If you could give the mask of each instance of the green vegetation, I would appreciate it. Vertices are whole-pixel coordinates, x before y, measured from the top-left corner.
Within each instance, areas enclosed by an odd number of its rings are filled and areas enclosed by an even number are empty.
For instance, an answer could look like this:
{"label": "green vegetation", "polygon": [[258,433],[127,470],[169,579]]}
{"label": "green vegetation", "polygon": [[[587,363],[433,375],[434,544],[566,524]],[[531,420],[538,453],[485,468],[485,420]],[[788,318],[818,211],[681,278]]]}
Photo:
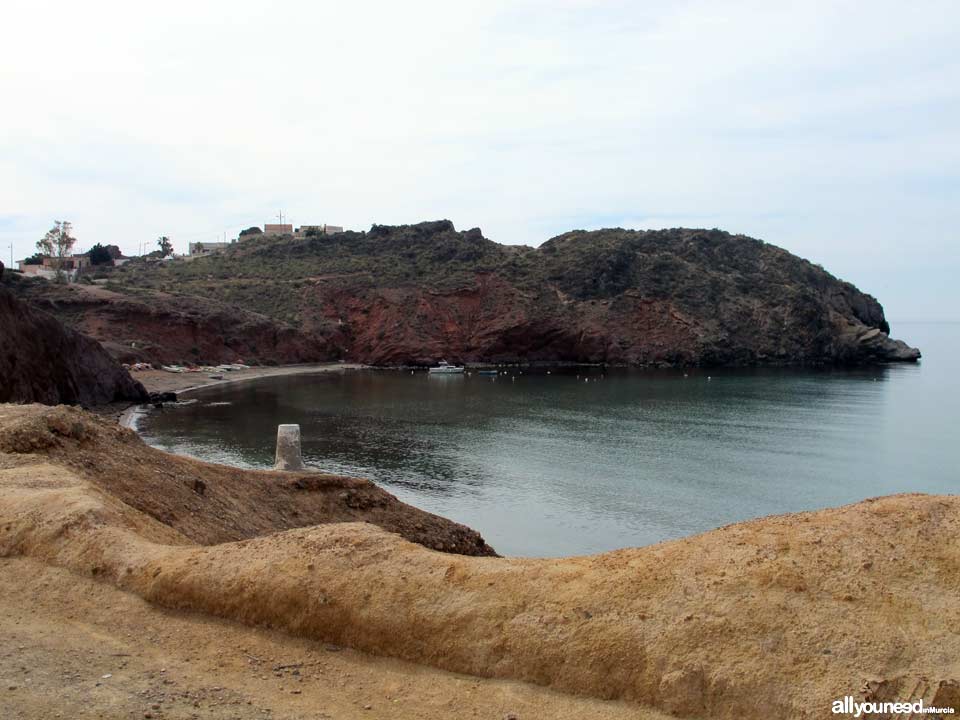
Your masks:
{"label": "green vegetation", "polygon": [[67,221],[55,221],[54,225],[36,245],[37,249],[45,256],[52,257],[54,261],[53,265],[56,275],[56,281],[62,283],[66,280],[63,270],[64,259],[72,253],[72,249],[77,239],[71,236],[72,224]]}
{"label": "green vegetation", "polygon": [[[712,314],[727,299],[747,295],[771,301],[810,288],[824,289],[837,283],[837,279],[806,261],[765,242],[716,230],[675,229],[656,231],[613,229],[567,232],[537,247],[500,245],[483,237],[479,229],[458,232],[448,220],[401,226],[374,225],[369,231],[305,237],[253,237],[229,247],[224,253],[185,262],[131,262],[113,272],[109,287],[120,292],[137,293],[153,290],[212,299],[256,312],[298,326],[315,299],[340,290],[353,297],[365,289],[411,287],[440,293],[473,288],[484,278],[496,277],[530,298],[555,290],[572,299],[582,301],[615,299],[628,290],[646,299],[668,299],[687,311]],[[876,323],[876,312],[868,303],[861,312],[866,322]]]}
{"label": "green vegetation", "polygon": [[395,227],[375,226],[368,232],[348,232],[302,238],[282,237],[254,237],[228,248],[225,253],[183,262],[156,264],[132,262],[114,272],[109,288],[122,292],[148,289],[210,298],[258,312],[295,325],[299,322],[305,298],[318,283],[356,287],[424,285],[439,290],[473,286],[478,273],[503,273],[519,279],[530,272],[536,252],[531,248],[509,248],[484,239],[479,230],[457,232],[449,221]]}
{"label": "green vegetation", "polygon": [[113,265],[113,258],[108,248],[99,243],[98,243],[91,247],[87,254],[90,259],[91,264],[95,266],[106,265]]}

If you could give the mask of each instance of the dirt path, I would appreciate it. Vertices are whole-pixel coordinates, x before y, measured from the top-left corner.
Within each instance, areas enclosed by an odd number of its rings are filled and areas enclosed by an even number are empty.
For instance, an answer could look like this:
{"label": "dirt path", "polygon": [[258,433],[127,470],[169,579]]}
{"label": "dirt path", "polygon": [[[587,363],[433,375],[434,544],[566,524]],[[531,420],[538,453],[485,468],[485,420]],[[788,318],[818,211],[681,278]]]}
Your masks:
{"label": "dirt path", "polygon": [[327,720],[374,719],[450,720],[459,718],[589,720],[652,720],[667,717],[634,705],[580,698],[521,683],[464,676],[299,639],[271,631],[254,629],[196,614],[162,610],[133,595],[30,559],[0,559],[0,718],[7,720],[98,718]]}

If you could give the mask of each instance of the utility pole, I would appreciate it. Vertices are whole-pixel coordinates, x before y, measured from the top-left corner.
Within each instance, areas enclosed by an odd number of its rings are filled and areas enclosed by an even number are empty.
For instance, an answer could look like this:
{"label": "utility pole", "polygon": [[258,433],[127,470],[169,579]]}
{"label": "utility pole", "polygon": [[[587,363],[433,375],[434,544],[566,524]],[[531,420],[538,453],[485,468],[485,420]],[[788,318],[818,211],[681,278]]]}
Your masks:
{"label": "utility pole", "polygon": [[278,216],[279,221],[282,226],[284,218],[283,211],[281,210]]}
{"label": "utility pole", "polygon": [[10,264],[11,270],[13,267],[13,246],[11,242],[9,246],[10,252]]}

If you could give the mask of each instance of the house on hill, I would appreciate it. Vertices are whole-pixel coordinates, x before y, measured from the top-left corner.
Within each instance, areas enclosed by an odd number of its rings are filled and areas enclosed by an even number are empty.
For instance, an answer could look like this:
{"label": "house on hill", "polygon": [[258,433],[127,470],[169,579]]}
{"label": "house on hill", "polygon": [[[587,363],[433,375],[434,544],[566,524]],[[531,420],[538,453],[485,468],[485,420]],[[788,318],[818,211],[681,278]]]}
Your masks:
{"label": "house on hill", "polygon": [[198,257],[221,253],[232,243],[226,242],[195,242],[188,245],[188,253],[190,257]]}
{"label": "house on hill", "polygon": [[294,231],[292,224],[285,223],[277,224],[268,224],[270,223],[264,225],[264,229],[263,234],[267,236],[273,236],[292,235]]}
{"label": "house on hill", "polygon": [[244,241],[260,237],[273,237],[292,236],[296,238],[318,235],[330,235],[343,232],[344,227],[325,224],[317,225],[304,225],[294,229],[294,225],[289,223],[266,223],[261,231],[257,226],[246,229],[240,233],[238,239]]}
{"label": "house on hill", "polygon": [[[58,261],[57,257],[43,256],[37,263],[37,258],[29,258],[17,262],[20,273],[51,279],[55,277]],[[72,280],[84,269],[92,265],[89,256],[85,254],[76,254],[63,257],[60,266],[68,279]]]}

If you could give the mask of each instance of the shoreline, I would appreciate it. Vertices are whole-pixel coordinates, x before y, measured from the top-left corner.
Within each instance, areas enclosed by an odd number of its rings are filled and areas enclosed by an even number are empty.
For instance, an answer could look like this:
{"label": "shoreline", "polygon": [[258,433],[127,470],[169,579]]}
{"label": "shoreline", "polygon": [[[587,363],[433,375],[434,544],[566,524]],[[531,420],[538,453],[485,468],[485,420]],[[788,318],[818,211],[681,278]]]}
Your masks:
{"label": "shoreline", "polygon": [[[190,394],[210,387],[246,382],[262,378],[271,377],[364,369],[369,367],[361,364],[335,362],[286,365],[265,367],[261,366],[226,372],[222,380],[215,380],[208,377],[208,373],[172,373],[161,370],[150,370],[131,373],[131,377],[141,382],[149,393],[175,392],[178,396]],[[137,431],[137,419],[147,412],[148,404],[132,404],[119,409],[111,406],[109,414],[116,414],[116,421],[123,427]]]}
{"label": "shoreline", "polygon": [[[20,588],[20,577],[62,571],[64,591],[35,583],[9,618],[13,627],[33,605],[76,614],[78,575],[111,597],[95,605],[139,625],[169,622],[185,609],[195,627],[212,618],[211,643],[189,644],[190,668],[157,657],[154,644],[141,666],[136,652],[99,660],[86,678],[108,688],[133,677],[143,691],[142,665],[175,701],[166,678],[184,689],[189,668],[195,683],[218,688],[198,699],[221,702],[220,659],[255,677],[300,703],[328,697],[340,678],[329,671],[316,685],[301,643],[419,663],[437,670],[516,683],[534,683],[600,701],[630,701],[634,717],[767,717],[767,705],[757,714],[757,698],[769,698],[776,714],[794,718],[863,686],[864,699],[913,694],[919,686],[929,706],[960,706],[956,676],[960,637],[950,622],[958,546],[948,542],[960,527],[960,496],[899,494],[821,510],[764,517],[657,544],[573,557],[530,558],[473,556],[426,544],[408,539],[440,521],[403,506],[404,515],[385,515],[367,483],[338,476],[302,476],[235,469],[160,452],[71,408],[3,405],[0,414],[0,463],[4,463],[0,504],[8,521],[0,525],[0,549],[24,560],[22,573],[2,587]],[[280,642],[268,653],[245,636],[228,644],[218,640],[231,623],[272,628]],[[418,706],[423,698],[392,683],[376,718],[398,717],[396,700]],[[49,646],[48,639],[15,627],[21,654]],[[894,613],[910,642],[888,631]],[[23,680],[13,690],[20,698],[31,688]],[[20,595],[0,594],[6,609]],[[437,717],[450,717],[448,703]]]}

